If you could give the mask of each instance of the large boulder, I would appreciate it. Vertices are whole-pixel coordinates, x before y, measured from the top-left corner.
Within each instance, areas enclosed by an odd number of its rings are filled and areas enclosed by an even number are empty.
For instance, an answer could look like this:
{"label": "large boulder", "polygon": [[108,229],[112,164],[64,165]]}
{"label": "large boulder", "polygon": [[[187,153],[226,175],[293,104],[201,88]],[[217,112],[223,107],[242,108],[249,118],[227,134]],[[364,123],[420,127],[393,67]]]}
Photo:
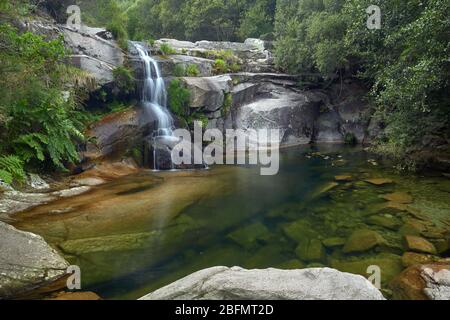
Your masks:
{"label": "large boulder", "polygon": [[141,298],[141,300],[200,300],[204,299],[221,300],[384,300],[383,295],[364,277],[347,273],[343,273],[333,269],[325,268],[294,270],[267,269],[263,270],[246,270],[239,267],[214,267],[199,271],[158,290]]}
{"label": "large boulder", "polygon": [[69,264],[39,236],[31,233],[20,231],[7,224],[0,222],[0,299],[16,297],[26,293],[38,287],[44,286],[56,281],[65,276],[67,268]]}
{"label": "large boulder", "polygon": [[224,105],[225,97],[225,93],[230,92],[232,83],[231,77],[227,75],[220,75],[222,76],[206,77],[201,78],[193,77],[184,77],[183,80],[186,86],[191,93],[191,99],[190,104],[191,108],[202,108],[208,111],[216,111]]}
{"label": "large boulder", "polygon": [[286,145],[301,144],[306,144],[312,141],[314,134],[314,121],[319,112],[320,99],[311,94],[298,93],[281,86],[270,83],[260,85],[256,99],[233,110],[234,127],[238,129],[279,129],[281,132],[279,141]]}
{"label": "large boulder", "polygon": [[123,65],[125,59],[125,55],[123,51],[114,40],[105,39],[106,30],[101,28],[93,28],[83,25],[79,30],[73,29],[63,26],[59,26],[64,37],[66,47],[70,49],[72,53],[71,60],[70,60],[73,65],[93,75],[100,86],[112,83],[114,79],[113,74],[113,70],[118,67]]}

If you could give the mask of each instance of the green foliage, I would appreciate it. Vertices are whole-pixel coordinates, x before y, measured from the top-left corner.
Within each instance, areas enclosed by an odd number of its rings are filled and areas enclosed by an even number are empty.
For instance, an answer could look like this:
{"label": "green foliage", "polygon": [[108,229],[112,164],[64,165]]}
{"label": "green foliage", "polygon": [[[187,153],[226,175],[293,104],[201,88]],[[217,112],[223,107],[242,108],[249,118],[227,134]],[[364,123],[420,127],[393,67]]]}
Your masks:
{"label": "green foliage", "polygon": [[24,166],[23,161],[19,157],[10,155],[8,156],[0,156],[0,180],[4,182],[9,184],[14,181],[23,182],[26,176],[23,166]]}
{"label": "green foliage", "polygon": [[251,36],[256,37],[264,33],[270,33],[273,29],[273,20],[276,0],[140,0],[131,5],[127,11],[129,18],[129,34],[135,40],[141,40],[147,38],[159,38],[168,37],[193,41],[202,40],[237,41]]}
{"label": "green foliage", "polygon": [[200,73],[200,72],[197,65],[195,64],[190,64],[185,67],[183,64],[176,64],[173,71],[173,75],[176,77],[182,77],[186,76],[193,77],[198,77]]}
{"label": "green foliage", "polygon": [[186,75],[191,77],[195,77],[199,76],[200,73],[198,68],[197,65],[193,64],[191,64],[187,66],[186,71]]}
{"label": "green foliage", "polygon": [[169,44],[165,43],[164,43],[162,44],[161,44],[160,48],[161,52],[165,55],[169,55],[176,54],[176,50],[172,48]]}
{"label": "green foliage", "polygon": [[173,71],[173,75],[176,77],[184,77],[186,74],[186,69],[184,65],[182,64],[176,64],[174,67]]}
{"label": "green foliage", "polygon": [[[390,154],[398,159],[407,155],[420,147],[423,135],[440,135],[444,140],[449,138],[450,113],[448,96],[449,84],[449,53],[450,21],[447,16],[450,11],[450,2],[443,0],[408,1],[354,0],[346,1],[340,0],[317,1],[313,0],[278,0],[275,22],[276,41],[275,60],[279,67],[290,73],[319,72],[324,78],[332,78],[347,72],[346,76],[358,76],[366,82],[371,90],[371,97],[376,107],[375,115],[385,126],[384,134],[377,140],[379,151]],[[366,25],[367,16],[366,9],[371,5],[379,5],[382,13],[382,28],[378,30],[369,30]],[[412,167],[410,163],[405,167]]]}
{"label": "green foliage", "polygon": [[135,80],[132,71],[128,68],[124,66],[119,66],[113,70],[114,83],[118,90],[121,94],[127,95],[133,92],[135,88]]}
{"label": "green foliage", "polygon": [[220,74],[227,73],[229,68],[227,63],[224,60],[220,59],[216,59],[213,67],[215,75],[216,74]]}
{"label": "green foliage", "polygon": [[169,84],[168,90],[168,101],[170,109],[173,113],[180,117],[185,118],[189,113],[190,93],[188,89],[184,88],[180,80],[176,79]]}
{"label": "green foliage", "polygon": [[[84,140],[81,132],[83,128],[84,114],[73,98],[77,92],[78,85],[74,80],[83,78],[80,74],[70,75],[71,69],[63,65],[66,53],[62,39],[47,41],[42,37],[28,32],[20,34],[11,26],[7,24],[0,24],[0,45],[3,49],[0,53],[0,106],[0,154],[13,155],[26,166],[55,167],[63,170],[66,163],[79,161],[75,142]],[[20,179],[20,171],[15,171],[11,178]],[[2,175],[12,171],[3,167]]]}
{"label": "green foliage", "polygon": [[226,93],[224,98],[224,102],[222,107],[222,111],[221,112],[223,117],[227,116],[231,109],[233,100],[232,98],[232,94],[230,93]]}
{"label": "green foliage", "polygon": [[115,0],[98,0],[94,1],[90,0],[78,0],[77,3],[80,6],[82,15],[82,21],[87,24],[99,27],[99,26],[104,27],[113,34],[114,38],[117,40],[118,44],[122,49],[126,50],[128,46],[128,17],[124,9],[128,6],[127,1]]}

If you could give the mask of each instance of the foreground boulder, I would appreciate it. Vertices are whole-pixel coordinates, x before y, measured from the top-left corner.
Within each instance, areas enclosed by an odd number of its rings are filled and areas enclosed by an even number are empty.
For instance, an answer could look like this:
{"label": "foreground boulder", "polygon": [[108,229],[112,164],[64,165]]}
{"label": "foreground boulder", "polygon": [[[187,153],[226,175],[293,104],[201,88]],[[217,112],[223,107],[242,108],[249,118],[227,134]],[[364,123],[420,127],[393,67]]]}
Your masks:
{"label": "foreground boulder", "polygon": [[31,233],[20,231],[7,224],[0,222],[0,299],[16,297],[24,294],[33,289],[50,284],[65,276],[68,263],[39,236]]}
{"label": "foreground boulder", "polygon": [[293,270],[268,269],[264,270],[246,270],[239,267],[215,267],[199,271],[145,296],[140,300],[178,300],[182,299],[191,300],[195,299],[230,300],[252,300],[256,299],[269,300],[384,300],[383,295],[367,280],[361,276],[341,272],[328,268]]}

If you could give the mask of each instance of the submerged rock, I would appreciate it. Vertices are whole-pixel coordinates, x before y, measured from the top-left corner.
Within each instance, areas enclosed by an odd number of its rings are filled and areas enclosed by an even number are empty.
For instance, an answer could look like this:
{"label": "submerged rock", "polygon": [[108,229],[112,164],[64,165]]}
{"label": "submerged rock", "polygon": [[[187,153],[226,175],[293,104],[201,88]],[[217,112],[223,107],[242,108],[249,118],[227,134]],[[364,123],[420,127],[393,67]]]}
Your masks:
{"label": "submerged rock", "polygon": [[335,176],[335,180],[338,182],[348,182],[353,180],[353,177],[350,175],[337,175],[339,176]]}
{"label": "submerged rock", "polygon": [[318,233],[312,229],[312,225],[306,220],[304,219],[300,219],[287,225],[283,227],[283,231],[286,235],[289,238],[297,242],[300,242],[306,239],[315,239],[319,237]]}
{"label": "submerged rock", "polygon": [[413,202],[413,198],[408,194],[403,192],[396,192],[394,193],[388,194],[383,196],[383,199],[397,203],[404,204],[408,204]]}
{"label": "submerged rock", "polygon": [[245,248],[249,249],[255,246],[259,240],[263,241],[267,241],[271,234],[270,233],[266,226],[259,222],[248,226],[241,228],[230,233],[228,237],[239,245]]}
{"label": "submerged rock", "polygon": [[31,233],[20,231],[11,226],[0,221],[0,298],[7,298],[16,297],[36,288],[53,282],[66,275],[66,270],[69,265],[66,261],[39,236]]}
{"label": "submerged rock", "polygon": [[433,254],[437,254],[436,247],[435,249],[434,245],[425,239],[417,236],[406,235],[408,236],[405,236],[406,246],[409,250],[417,252],[428,253]]}
{"label": "submerged rock", "polygon": [[354,253],[367,251],[379,245],[384,245],[388,243],[380,234],[376,232],[371,230],[367,230],[363,229],[364,230],[358,230],[353,233],[347,241],[343,249],[343,253]]}
{"label": "submerged rock", "polygon": [[309,239],[301,242],[297,247],[295,251],[297,255],[302,261],[309,262],[322,262],[326,261],[326,253],[321,241],[316,239]]}
{"label": "submerged rock", "polygon": [[435,262],[439,260],[439,257],[432,255],[415,253],[413,252],[405,252],[402,257],[402,262],[405,267],[408,267],[419,264],[425,264]]}
{"label": "submerged rock", "polygon": [[370,179],[364,180],[367,182],[373,185],[380,186],[386,185],[388,184],[392,184],[393,182],[393,180],[384,178],[373,178],[375,179]]}
{"label": "submerged rock", "polygon": [[338,237],[334,237],[332,238],[328,238],[323,240],[322,242],[325,247],[329,248],[340,247],[345,245],[346,240],[347,239]]}
{"label": "submerged rock", "polygon": [[380,226],[389,229],[394,230],[398,230],[402,224],[400,220],[394,217],[383,215],[374,215],[367,218],[367,223],[370,224]]}
{"label": "submerged rock", "polygon": [[199,299],[224,300],[327,300],[384,300],[383,295],[372,284],[362,277],[327,268],[295,270],[280,270],[276,269],[256,270],[246,270],[239,267],[215,267],[199,271],[145,296],[140,300],[195,300]]}
{"label": "submerged rock", "polygon": [[286,261],[276,266],[277,269],[291,270],[294,269],[303,269],[307,266],[301,261],[296,259],[291,259],[293,260]]}
{"label": "submerged rock", "polygon": [[381,284],[387,284],[404,269],[402,262],[401,257],[397,255],[389,253],[382,253],[375,256],[367,258],[358,258],[346,260],[334,259],[331,260],[331,267],[339,270],[344,272],[348,272],[361,275],[367,277],[371,275],[368,271],[369,266],[376,266],[380,267],[381,273]]}

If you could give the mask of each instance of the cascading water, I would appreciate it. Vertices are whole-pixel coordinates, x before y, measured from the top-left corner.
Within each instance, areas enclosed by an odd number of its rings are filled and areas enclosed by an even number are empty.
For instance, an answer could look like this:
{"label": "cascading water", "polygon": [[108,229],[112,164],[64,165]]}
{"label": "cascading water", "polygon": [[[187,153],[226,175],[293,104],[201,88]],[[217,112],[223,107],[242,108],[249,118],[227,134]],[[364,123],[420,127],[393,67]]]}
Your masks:
{"label": "cascading water", "polygon": [[[163,146],[170,142],[177,140],[172,135],[174,124],[173,119],[167,107],[167,93],[164,82],[157,61],[150,57],[147,51],[142,45],[135,43],[134,45],[144,66],[144,74],[141,97],[141,103],[148,117],[154,118],[156,121],[156,129],[152,136],[153,159],[154,169],[158,170],[160,169],[159,162],[156,160],[159,155],[157,153],[157,145]],[[171,165],[173,169],[172,160],[170,158]]]}

